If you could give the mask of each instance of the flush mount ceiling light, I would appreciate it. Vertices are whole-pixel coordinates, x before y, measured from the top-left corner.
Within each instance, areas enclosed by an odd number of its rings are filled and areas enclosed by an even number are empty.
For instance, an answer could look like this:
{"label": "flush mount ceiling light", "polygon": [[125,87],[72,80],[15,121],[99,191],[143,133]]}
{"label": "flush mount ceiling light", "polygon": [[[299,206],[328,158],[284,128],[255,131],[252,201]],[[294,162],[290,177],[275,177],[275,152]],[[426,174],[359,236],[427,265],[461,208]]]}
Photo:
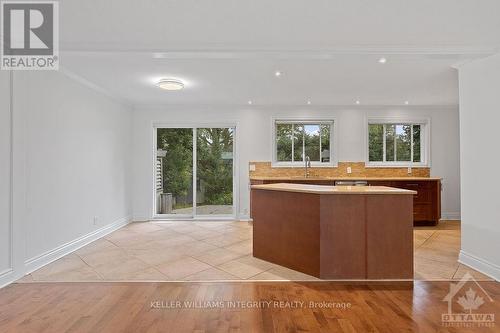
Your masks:
{"label": "flush mount ceiling light", "polygon": [[405,101],[404,103],[405,105],[409,105],[409,101]]}
{"label": "flush mount ceiling light", "polygon": [[181,90],[184,88],[184,84],[182,81],[174,79],[163,79],[159,81],[158,81],[156,85],[160,88],[165,90],[172,91]]}
{"label": "flush mount ceiling light", "polygon": [[276,77],[280,77],[282,74],[282,72],[280,71],[276,71],[275,74]]}
{"label": "flush mount ceiling light", "polygon": [[360,104],[360,101],[358,100],[357,99],[355,103],[358,105]]}
{"label": "flush mount ceiling light", "polygon": [[248,105],[252,105],[253,102],[250,100],[246,103],[248,103]]}
{"label": "flush mount ceiling light", "polygon": [[385,64],[387,61],[388,60],[384,57],[381,58],[377,61],[382,64]]}
{"label": "flush mount ceiling light", "polygon": [[308,105],[311,105],[311,101],[309,99],[307,102]]}

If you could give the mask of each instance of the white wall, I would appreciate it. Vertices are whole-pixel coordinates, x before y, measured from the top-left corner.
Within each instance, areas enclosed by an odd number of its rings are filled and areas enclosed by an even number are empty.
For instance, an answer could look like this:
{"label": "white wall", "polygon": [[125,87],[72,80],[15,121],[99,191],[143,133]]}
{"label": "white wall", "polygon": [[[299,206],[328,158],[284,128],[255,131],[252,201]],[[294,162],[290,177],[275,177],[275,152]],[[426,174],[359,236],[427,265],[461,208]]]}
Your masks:
{"label": "white wall", "polygon": [[11,159],[11,125],[10,102],[10,73],[6,71],[0,71],[0,276],[7,274],[11,267],[11,230],[10,225],[11,201],[10,197],[11,191],[10,181]]}
{"label": "white wall", "polygon": [[500,104],[499,100],[500,84],[500,54],[491,57],[466,64],[459,69],[461,160],[462,223],[462,249],[459,260],[500,280],[500,219],[499,198],[500,178],[497,177],[500,164],[498,129],[500,122]]}
{"label": "white wall", "polygon": [[[71,78],[62,72],[44,71],[14,72],[13,83],[13,176],[14,266],[14,271],[11,280],[37,268],[128,222],[131,217],[131,153],[132,140],[131,109]],[[5,112],[2,106],[2,122],[1,169],[2,175],[1,198],[1,237],[4,237],[4,198],[7,194],[3,187],[4,166],[4,157],[7,153],[4,143]],[[4,258],[4,244],[2,240],[2,252],[0,258],[2,265]],[[3,279],[0,285],[10,281]],[[2,95],[4,82],[2,74]],[[94,224],[94,217],[98,218]]]}
{"label": "white wall", "polygon": [[152,194],[152,122],[161,122],[175,124],[186,124],[228,122],[237,123],[237,147],[239,158],[239,215],[243,218],[247,216],[249,207],[248,161],[271,161],[271,135],[272,117],[304,117],[335,118],[337,122],[338,136],[338,150],[339,161],[365,161],[365,117],[396,117],[431,118],[432,154],[432,175],[443,177],[443,185],[444,189],[442,206],[444,217],[459,218],[460,213],[459,178],[459,145],[458,112],[457,107],[406,107],[402,108],[392,107],[366,107],[362,108],[348,107],[310,107],[306,108],[280,107],[215,107],[202,106],[198,107],[137,107],[134,111],[133,121],[134,133],[134,162],[133,207],[135,220],[145,220],[151,218],[153,209]]}

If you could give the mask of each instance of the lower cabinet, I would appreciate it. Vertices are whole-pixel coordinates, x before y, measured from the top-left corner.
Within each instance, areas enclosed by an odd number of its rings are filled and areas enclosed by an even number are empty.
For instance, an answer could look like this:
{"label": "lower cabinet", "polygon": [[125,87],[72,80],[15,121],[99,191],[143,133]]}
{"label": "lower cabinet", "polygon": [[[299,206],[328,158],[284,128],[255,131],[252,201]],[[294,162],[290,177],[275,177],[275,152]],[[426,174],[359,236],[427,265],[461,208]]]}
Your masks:
{"label": "lower cabinet", "polygon": [[419,181],[409,180],[373,181],[367,182],[372,186],[388,186],[416,191],[417,193],[414,197],[413,213],[415,224],[420,224],[427,223],[437,224],[441,217],[441,181],[437,179],[430,179],[428,180],[417,180]]}
{"label": "lower cabinet", "polygon": [[[414,196],[413,210],[414,224],[432,224],[436,225],[439,221],[441,217],[441,182],[439,179],[419,180],[381,180],[368,180],[368,186],[385,186],[413,190],[418,193]],[[250,180],[251,185],[260,184],[283,183],[283,182],[320,185],[334,185],[334,180],[286,180],[267,180]],[[252,217],[252,200],[250,195],[250,214]]]}

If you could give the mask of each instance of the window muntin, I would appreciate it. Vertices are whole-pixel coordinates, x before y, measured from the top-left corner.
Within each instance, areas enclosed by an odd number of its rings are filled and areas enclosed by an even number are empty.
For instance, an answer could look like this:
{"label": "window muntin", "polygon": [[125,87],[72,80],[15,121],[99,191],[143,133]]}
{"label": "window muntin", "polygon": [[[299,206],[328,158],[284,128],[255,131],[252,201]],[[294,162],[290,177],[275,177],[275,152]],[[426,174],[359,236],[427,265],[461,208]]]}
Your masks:
{"label": "window muntin", "polygon": [[283,165],[298,164],[303,165],[305,155],[310,158],[311,163],[319,165],[331,165],[332,157],[332,143],[333,121],[275,121],[275,149],[274,153],[275,159],[275,163]]}
{"label": "window muntin", "polygon": [[368,124],[368,163],[374,165],[380,164],[387,165],[393,164],[396,165],[424,165],[426,162],[424,158],[425,155],[423,151],[424,145],[424,138],[423,136],[425,124],[419,123],[380,123],[377,122]]}

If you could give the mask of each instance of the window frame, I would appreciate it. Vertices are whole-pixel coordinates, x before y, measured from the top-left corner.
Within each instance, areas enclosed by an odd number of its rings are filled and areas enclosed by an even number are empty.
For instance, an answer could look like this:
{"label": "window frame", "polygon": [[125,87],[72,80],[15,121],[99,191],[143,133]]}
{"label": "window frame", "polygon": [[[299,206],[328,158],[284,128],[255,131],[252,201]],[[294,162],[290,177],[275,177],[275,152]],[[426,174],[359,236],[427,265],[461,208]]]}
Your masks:
{"label": "window frame", "polygon": [[338,167],[338,161],[336,152],[338,151],[337,132],[337,121],[333,118],[326,119],[322,118],[289,118],[291,117],[277,118],[273,117],[271,122],[272,140],[272,156],[271,163],[272,167],[304,167],[305,163],[304,161],[298,161],[294,162],[282,161],[277,161],[277,155],[276,128],[277,124],[312,124],[316,125],[326,124],[330,125],[330,145],[329,149],[330,153],[330,162],[325,162],[311,161],[311,167]]}
{"label": "window frame", "polygon": [[[368,117],[365,123],[365,166],[368,167],[396,167],[394,168],[403,167],[422,168],[431,166],[430,155],[430,132],[431,125],[430,118],[386,118]],[[398,125],[421,125],[420,132],[421,132],[420,139],[420,146],[421,162],[405,161],[369,161],[369,124]],[[384,145],[384,160],[386,154]],[[413,152],[413,143],[411,148]],[[385,144],[385,135],[384,137],[384,142]]]}

